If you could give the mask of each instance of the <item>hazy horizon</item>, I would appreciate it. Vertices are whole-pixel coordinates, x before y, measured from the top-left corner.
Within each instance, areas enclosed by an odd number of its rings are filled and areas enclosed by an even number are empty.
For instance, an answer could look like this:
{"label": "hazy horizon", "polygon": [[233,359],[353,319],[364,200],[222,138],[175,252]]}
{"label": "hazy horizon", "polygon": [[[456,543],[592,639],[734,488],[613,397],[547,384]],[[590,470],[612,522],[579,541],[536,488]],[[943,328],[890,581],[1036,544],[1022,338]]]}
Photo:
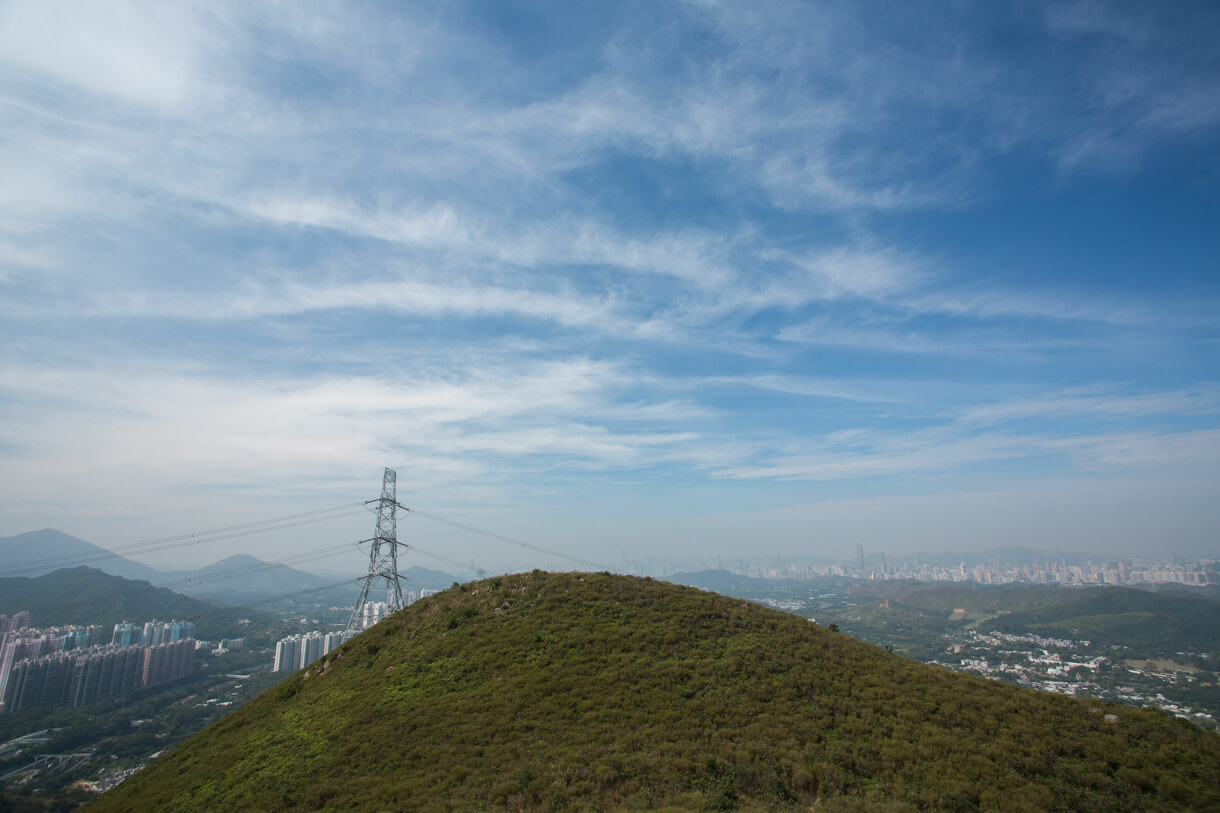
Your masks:
{"label": "hazy horizon", "polygon": [[[675,556],[645,550],[629,555],[625,544],[615,559],[608,550],[598,562],[582,558],[562,549],[527,549],[520,546],[528,541],[503,539],[477,547],[465,542],[445,549],[426,539],[421,546],[412,530],[400,535],[399,570],[406,575],[415,566],[463,581],[541,568],[554,571],[593,570],[659,576],[715,570],[739,572],[791,568],[855,568],[862,552],[868,569],[895,575],[895,571],[925,565],[954,568],[958,557],[968,568],[980,564],[1005,569],[1024,567],[1040,561],[1043,566],[1090,564],[1096,568],[1108,562],[1129,561],[1138,567],[1140,562],[1183,563],[1193,567],[1200,560],[1171,550],[1139,556],[1120,556],[1024,546],[1000,546],[979,550],[944,549],[897,552],[893,550],[860,548],[827,557],[801,550],[788,553],[741,549],[731,555],[706,553]],[[253,556],[265,563],[284,550],[273,538],[263,541],[261,532],[247,536],[244,551],[209,557],[209,552],[223,548],[224,534],[185,540],[139,540],[134,549],[111,550],[85,539],[80,540],[129,562],[136,562],[168,576],[214,566],[238,556]],[[47,559],[48,552],[39,546],[14,554],[13,544],[28,536],[37,544],[40,533],[64,533],[56,529],[41,529],[0,539],[6,550],[0,556],[0,576],[39,576],[38,564],[46,568],[88,566],[132,578],[153,578],[152,574],[130,574],[122,567],[106,567],[117,559],[75,554],[55,563]],[[325,546],[319,558],[297,546],[283,558],[270,561],[316,577],[353,580],[367,572],[368,539]],[[464,562],[453,557],[468,554]],[[1213,564],[1220,560],[1200,556]]]}
{"label": "hazy horizon", "polygon": [[[106,548],[377,498],[388,465],[403,504],[612,567],[627,558],[798,555],[851,561],[857,545],[892,556],[1009,545],[1106,555],[1220,556],[1220,227],[1220,8],[1208,3],[1005,3],[931,8],[900,3],[443,4],[81,4],[19,0],[0,6],[0,429],[0,537],[51,526]],[[371,536],[371,513],[174,554],[193,567],[246,551],[266,560]],[[404,540],[457,560],[511,561],[498,543],[414,516],[400,525]]]}

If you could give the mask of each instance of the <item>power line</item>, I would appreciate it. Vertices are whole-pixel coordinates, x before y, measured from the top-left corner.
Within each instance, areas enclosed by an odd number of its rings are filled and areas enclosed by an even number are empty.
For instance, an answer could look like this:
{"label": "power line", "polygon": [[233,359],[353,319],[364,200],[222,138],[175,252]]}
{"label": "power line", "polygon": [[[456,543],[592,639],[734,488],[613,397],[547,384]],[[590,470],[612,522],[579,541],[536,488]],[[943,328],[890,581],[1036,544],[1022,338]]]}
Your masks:
{"label": "power line", "polygon": [[615,572],[614,570],[602,564],[508,537],[467,524],[435,515],[416,508],[407,509],[412,513],[455,527],[516,546],[558,557],[588,566],[593,569],[599,571]]}
{"label": "power line", "polygon": [[115,599],[193,583],[206,583],[292,564],[300,564],[342,554],[350,550],[352,545],[346,544],[295,555],[272,562],[264,562],[209,574],[198,577],[192,577],[156,585],[148,584],[147,586],[118,591],[88,598],[44,607],[30,611],[34,616],[102,603]]}
{"label": "power line", "polygon": [[186,620],[194,622],[230,613],[235,611],[257,607],[287,599],[324,591],[355,583],[361,579],[349,579],[319,587],[311,588],[242,605],[220,608],[215,611],[198,615]]}
{"label": "power line", "polygon": [[50,557],[40,560],[30,560],[0,571],[5,576],[15,576],[39,570],[50,569],[120,557],[130,554],[140,554],[175,549],[192,545],[279,530],[356,515],[365,512],[365,502],[350,504],[205,531],[180,535],[117,547],[113,549],[95,553]]}
{"label": "power line", "polygon": [[[0,571],[0,575],[13,576],[35,571],[88,563],[131,554],[149,553],[268,532],[357,515],[366,511],[373,503],[384,509],[385,494],[382,499],[359,502],[162,538],[117,547],[111,550],[87,554],[51,557],[23,562],[14,567]],[[192,583],[207,583],[288,564],[300,564],[339,554],[349,549],[348,544],[295,555],[272,562],[263,562],[219,572],[199,575],[162,584],[40,609],[42,613],[74,607],[149,590],[174,587]],[[414,514],[511,545],[581,564],[595,570],[614,571],[603,564],[517,539],[418,509],[399,505],[392,495],[389,501],[409,514]],[[458,568],[468,569],[477,577],[486,576],[486,570],[414,546],[404,547]],[[316,588],[247,605],[251,607],[328,588]]]}
{"label": "power line", "polygon": [[424,550],[415,545],[412,545],[407,548],[408,552],[419,553],[460,568],[465,569],[469,569],[478,579],[486,576],[488,571],[477,567],[470,563],[463,563],[445,556]]}

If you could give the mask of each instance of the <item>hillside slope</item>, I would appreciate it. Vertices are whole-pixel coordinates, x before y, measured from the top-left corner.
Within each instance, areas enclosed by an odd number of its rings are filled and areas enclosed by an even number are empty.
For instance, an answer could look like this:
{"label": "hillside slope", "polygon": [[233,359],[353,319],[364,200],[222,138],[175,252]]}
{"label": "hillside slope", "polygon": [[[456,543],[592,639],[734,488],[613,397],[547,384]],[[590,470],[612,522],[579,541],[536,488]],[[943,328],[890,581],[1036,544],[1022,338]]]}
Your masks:
{"label": "hillside slope", "polygon": [[819,810],[1169,810],[1220,807],[1220,738],[1157,712],[1078,701],[986,681],[901,659],[800,618],[733,599],[652,580],[596,574],[548,574],[537,571],[455,587],[407,608],[191,739],[93,803],[90,810],[487,809],[806,809],[817,802]]}

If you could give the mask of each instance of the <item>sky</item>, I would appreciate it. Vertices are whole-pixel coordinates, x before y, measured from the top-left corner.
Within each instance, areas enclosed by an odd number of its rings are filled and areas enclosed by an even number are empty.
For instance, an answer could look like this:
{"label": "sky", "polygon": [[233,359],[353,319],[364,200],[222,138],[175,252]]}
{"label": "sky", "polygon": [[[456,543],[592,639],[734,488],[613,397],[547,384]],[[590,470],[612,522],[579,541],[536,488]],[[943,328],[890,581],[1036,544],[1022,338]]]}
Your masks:
{"label": "sky", "polygon": [[[375,499],[391,466],[401,504],[611,567],[625,560],[776,557],[853,561],[855,553],[980,550],[999,544],[1113,555],[1220,556],[1220,6],[1210,2],[906,2],[100,3],[6,0],[0,4],[0,536],[50,527],[111,547]],[[238,551],[269,560],[373,535],[369,514],[148,557],[149,564],[203,564]],[[403,541],[462,562],[528,568],[554,560],[409,514],[398,524]]]}

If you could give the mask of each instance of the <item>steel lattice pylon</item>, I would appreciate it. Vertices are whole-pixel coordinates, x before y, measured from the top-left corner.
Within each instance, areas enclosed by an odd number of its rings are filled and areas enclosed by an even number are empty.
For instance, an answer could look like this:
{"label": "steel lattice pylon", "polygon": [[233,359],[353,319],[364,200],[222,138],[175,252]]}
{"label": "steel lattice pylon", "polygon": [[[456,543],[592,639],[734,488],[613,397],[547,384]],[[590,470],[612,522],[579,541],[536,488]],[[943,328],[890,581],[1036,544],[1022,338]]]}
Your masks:
{"label": "steel lattice pylon", "polygon": [[401,609],[404,604],[402,585],[403,577],[398,573],[397,560],[398,547],[405,546],[396,539],[396,510],[399,506],[396,500],[396,472],[388,467],[384,471],[382,494],[378,502],[376,532],[371,541],[368,574],[362,578],[362,588],[345,630],[347,636],[355,635],[363,629],[364,609],[375,581],[384,581],[387,592],[387,600],[391,613]]}

